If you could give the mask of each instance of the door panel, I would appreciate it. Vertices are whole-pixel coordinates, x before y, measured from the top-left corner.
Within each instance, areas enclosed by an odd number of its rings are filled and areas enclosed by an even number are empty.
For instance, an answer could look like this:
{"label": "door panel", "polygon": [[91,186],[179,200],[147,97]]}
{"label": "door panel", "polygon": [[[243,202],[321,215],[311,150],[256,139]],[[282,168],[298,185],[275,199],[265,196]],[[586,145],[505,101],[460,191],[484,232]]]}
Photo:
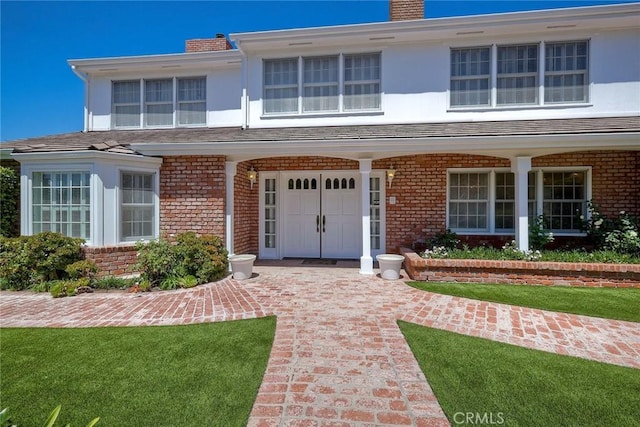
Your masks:
{"label": "door panel", "polygon": [[[283,257],[309,257],[316,258],[320,257],[320,233],[316,223],[319,219],[320,209],[320,194],[318,188],[312,189],[309,179],[318,179],[318,176],[307,174],[286,175],[287,187],[284,191],[284,206],[285,235],[283,253]],[[308,179],[306,186],[304,179]]]}
{"label": "door panel", "polygon": [[362,244],[359,188],[358,181],[359,177],[357,173],[328,173],[322,175],[325,183],[329,182],[332,184],[323,186],[322,200],[323,216],[324,223],[322,241],[322,256],[328,258],[359,258]]}

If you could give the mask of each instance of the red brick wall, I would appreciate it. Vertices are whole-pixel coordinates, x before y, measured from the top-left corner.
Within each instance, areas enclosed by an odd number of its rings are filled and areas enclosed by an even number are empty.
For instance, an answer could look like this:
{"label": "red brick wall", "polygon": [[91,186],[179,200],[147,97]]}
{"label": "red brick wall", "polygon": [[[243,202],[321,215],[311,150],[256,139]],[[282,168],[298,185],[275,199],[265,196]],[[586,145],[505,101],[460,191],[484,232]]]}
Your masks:
{"label": "red brick wall", "polygon": [[164,157],[160,172],[160,230],[162,235],[168,235],[190,231],[200,234],[211,234],[221,236],[224,240],[225,232],[225,156],[170,156]]}
{"label": "red brick wall", "polygon": [[423,259],[411,250],[402,248],[401,253],[405,256],[404,267],[408,275],[414,280],[441,282],[482,283],[531,284],[554,286],[607,287],[629,287],[640,288],[640,265],[632,264],[585,264],[550,262],[504,261],[479,260],[437,259]]}
{"label": "red brick wall", "polygon": [[424,19],[424,10],[425,0],[389,0],[389,17],[390,21],[407,20]]}
{"label": "red brick wall", "polygon": [[200,39],[196,39],[186,40],[185,45],[185,51],[188,53],[196,52],[213,51],[220,51],[233,49],[232,45],[229,42],[223,34],[215,38]]}
{"label": "red brick wall", "polygon": [[125,275],[136,273],[132,268],[136,261],[136,256],[137,252],[133,246],[115,246],[111,247],[87,247],[83,248],[86,259],[93,260],[99,268],[98,277]]}

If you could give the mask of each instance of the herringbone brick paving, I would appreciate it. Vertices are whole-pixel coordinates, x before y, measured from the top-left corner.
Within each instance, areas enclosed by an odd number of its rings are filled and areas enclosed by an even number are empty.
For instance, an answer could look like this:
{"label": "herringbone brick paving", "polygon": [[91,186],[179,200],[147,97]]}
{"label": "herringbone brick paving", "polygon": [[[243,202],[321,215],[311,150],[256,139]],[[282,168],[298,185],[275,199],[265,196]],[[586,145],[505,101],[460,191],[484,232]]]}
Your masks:
{"label": "herringbone brick paving", "polygon": [[260,317],[275,314],[278,318],[275,338],[267,369],[249,420],[249,426],[346,426],[391,425],[442,426],[449,424],[396,323],[399,319],[428,326],[532,348],[640,369],[640,324],[550,312],[434,294],[409,288],[402,280],[386,281],[379,278],[359,275],[356,268],[344,268],[256,266],[254,278],[239,283],[231,278],[187,290],[140,294],[100,293],[55,300],[48,295],[0,292],[0,325],[4,327],[56,327],[135,326],[196,323]]}

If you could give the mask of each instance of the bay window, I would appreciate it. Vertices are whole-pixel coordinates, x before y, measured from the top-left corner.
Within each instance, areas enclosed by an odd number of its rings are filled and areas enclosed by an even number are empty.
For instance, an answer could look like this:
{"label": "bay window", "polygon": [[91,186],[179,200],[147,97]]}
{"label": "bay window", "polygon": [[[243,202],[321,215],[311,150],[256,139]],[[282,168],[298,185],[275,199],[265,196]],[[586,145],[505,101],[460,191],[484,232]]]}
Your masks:
{"label": "bay window", "polygon": [[154,237],[155,231],[155,178],[153,173],[127,172],[121,172],[121,236],[123,240],[130,240],[149,239]]}
{"label": "bay window", "polygon": [[45,171],[32,173],[32,233],[36,233],[48,231],[57,232],[70,237],[82,238],[88,241],[91,237],[91,210],[90,171]]}

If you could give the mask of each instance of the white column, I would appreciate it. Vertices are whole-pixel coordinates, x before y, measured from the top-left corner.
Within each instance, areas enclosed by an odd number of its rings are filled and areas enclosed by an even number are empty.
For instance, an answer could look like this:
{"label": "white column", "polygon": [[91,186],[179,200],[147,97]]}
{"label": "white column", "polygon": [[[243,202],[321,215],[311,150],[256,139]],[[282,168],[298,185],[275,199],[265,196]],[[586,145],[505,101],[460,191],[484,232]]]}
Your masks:
{"label": "white column", "polygon": [[237,166],[237,162],[227,161],[225,164],[225,169],[226,177],[225,181],[226,191],[226,216],[225,239],[226,246],[229,256],[234,255],[234,178],[236,174]]}
{"label": "white column", "polygon": [[373,259],[371,255],[370,210],[370,175],[372,167],[372,160],[359,160],[359,168],[361,175],[361,201],[362,223],[362,255],[360,260],[361,264],[360,270],[360,274],[371,275],[373,274]]}
{"label": "white column", "polygon": [[528,208],[528,174],[531,169],[531,157],[517,157],[511,160],[511,170],[515,176],[515,207],[515,238],[518,249],[525,251],[529,251],[529,231]]}

